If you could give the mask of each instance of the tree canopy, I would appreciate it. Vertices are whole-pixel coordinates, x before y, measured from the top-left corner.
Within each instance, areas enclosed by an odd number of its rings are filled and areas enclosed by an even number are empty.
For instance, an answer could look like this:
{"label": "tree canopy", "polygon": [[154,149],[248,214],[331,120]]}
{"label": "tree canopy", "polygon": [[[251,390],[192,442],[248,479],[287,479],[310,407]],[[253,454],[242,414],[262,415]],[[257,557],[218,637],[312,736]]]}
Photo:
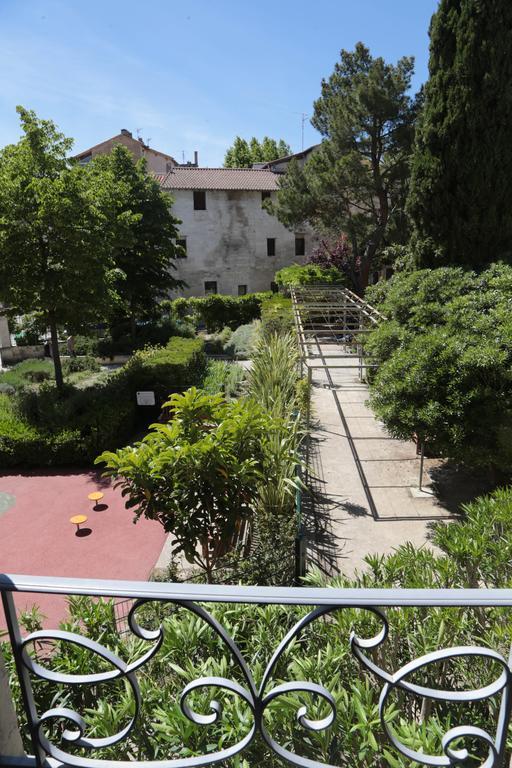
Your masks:
{"label": "tree canopy", "polygon": [[404,211],[408,174],[408,161],[412,144],[417,102],[408,95],[413,69],[413,58],[403,57],[395,64],[388,64],[380,57],[374,59],[363,43],[358,43],[353,52],[343,50],[331,76],[322,82],[321,97],[315,102],[312,124],[324,136],[320,147],[313,152],[303,167],[293,160],[282,180],[274,210],[281,221],[290,228],[306,223],[335,239],[343,232],[347,234],[350,242],[359,291],[365,288],[374,259],[381,247],[405,237],[407,229]]}
{"label": "tree canopy", "polygon": [[115,288],[119,298],[115,314],[129,317],[134,331],[135,321],[153,314],[159,300],[166,297],[170,291],[182,285],[172,274],[177,248],[174,241],[178,235],[177,227],[180,222],[172,216],[169,196],[161,190],[155,179],[147,173],[144,159],[134,163],[131,153],[122,145],[117,145],[109,154],[97,156],[91,164],[91,172],[100,176],[109,176],[116,190],[115,201],[115,214],[120,224],[117,241],[113,253],[116,270]]}
{"label": "tree canopy", "polygon": [[512,208],[510,204],[510,179],[512,171],[512,146],[509,133],[512,122],[512,57],[509,51],[512,5],[508,0],[441,0],[438,11],[433,17],[430,30],[430,76],[425,88],[425,101],[418,125],[415,151],[412,158],[412,172],[408,210],[414,223],[414,242],[422,266],[436,266],[458,263],[477,268],[503,258],[510,259],[512,250]]}
{"label": "tree canopy", "polygon": [[253,136],[249,141],[237,136],[234,141],[232,146],[227,150],[224,161],[224,167],[229,168],[245,167],[250,168],[253,164],[268,162],[291,154],[291,147],[282,139],[276,140],[265,136],[261,142]]}
{"label": "tree canopy", "polygon": [[110,179],[77,165],[71,167],[66,158],[73,141],[60,133],[52,121],[38,119],[34,112],[17,107],[24,135],[17,144],[5,147],[0,154],[0,299],[11,315],[37,311],[42,313],[46,325],[50,326],[57,387],[63,384],[57,338],[57,325],[78,329],[82,323],[93,321],[105,312],[111,297],[113,226],[115,191]]}
{"label": "tree canopy", "polygon": [[388,318],[367,340],[366,349],[380,364],[371,388],[371,404],[393,436],[408,440],[414,433],[436,454],[470,465],[508,471],[512,460],[512,389],[510,375],[512,360],[512,323],[510,319],[509,304],[512,287],[512,268],[505,265],[494,265],[480,274],[449,267],[432,270],[421,270],[405,275],[395,274],[388,284],[386,296],[378,307]]}

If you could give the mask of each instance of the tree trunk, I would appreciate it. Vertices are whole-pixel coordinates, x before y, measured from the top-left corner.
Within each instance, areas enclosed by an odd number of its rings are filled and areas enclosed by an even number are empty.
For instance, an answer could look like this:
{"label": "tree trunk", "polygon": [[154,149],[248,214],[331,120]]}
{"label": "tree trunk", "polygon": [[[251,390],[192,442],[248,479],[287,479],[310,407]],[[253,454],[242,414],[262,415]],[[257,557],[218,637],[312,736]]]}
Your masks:
{"label": "tree trunk", "polygon": [[64,383],[63,380],[62,368],[58,343],[58,339],[57,326],[54,312],[51,312],[49,316],[49,320],[51,339],[52,356],[54,364],[56,386],[59,391],[62,392]]}

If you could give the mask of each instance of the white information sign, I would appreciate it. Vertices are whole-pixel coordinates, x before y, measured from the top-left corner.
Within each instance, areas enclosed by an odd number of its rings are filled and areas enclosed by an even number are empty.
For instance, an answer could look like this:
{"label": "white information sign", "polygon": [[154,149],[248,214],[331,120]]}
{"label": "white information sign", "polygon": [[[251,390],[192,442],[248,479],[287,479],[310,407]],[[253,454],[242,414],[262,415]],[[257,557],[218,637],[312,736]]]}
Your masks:
{"label": "white information sign", "polygon": [[137,401],[137,405],[146,406],[155,406],[155,393],[152,391],[137,391],[136,395]]}

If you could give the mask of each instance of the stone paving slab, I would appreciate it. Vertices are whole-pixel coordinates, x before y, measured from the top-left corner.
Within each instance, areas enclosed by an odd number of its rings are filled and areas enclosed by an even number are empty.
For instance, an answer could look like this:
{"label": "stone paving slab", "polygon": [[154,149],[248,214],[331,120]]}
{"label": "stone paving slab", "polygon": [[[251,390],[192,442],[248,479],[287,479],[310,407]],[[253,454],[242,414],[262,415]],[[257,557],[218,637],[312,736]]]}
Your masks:
{"label": "stone paving slab", "polygon": [[[313,425],[310,461],[316,498],[314,509],[305,516],[308,545],[308,563],[317,565],[330,575],[342,570],[349,575],[365,567],[364,557],[368,554],[387,554],[409,540],[416,546],[433,547],[430,541],[430,526],[433,520],[450,518],[433,494],[415,498],[410,490],[418,485],[419,461],[414,443],[394,439],[386,434],[384,426],[376,418],[367,404],[369,394],[367,385],[359,381],[357,369],[331,369],[332,387],[325,370],[315,369],[313,373],[312,417]],[[424,485],[428,488],[427,469],[439,465],[436,461],[426,459]]]}

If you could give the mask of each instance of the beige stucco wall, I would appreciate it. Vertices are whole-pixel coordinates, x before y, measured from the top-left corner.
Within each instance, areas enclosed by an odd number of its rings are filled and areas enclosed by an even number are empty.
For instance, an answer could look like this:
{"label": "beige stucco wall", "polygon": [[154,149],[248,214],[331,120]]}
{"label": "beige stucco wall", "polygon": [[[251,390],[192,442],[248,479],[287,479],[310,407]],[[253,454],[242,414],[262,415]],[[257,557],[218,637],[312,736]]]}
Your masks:
{"label": "beige stucco wall", "polygon": [[[262,207],[261,191],[206,191],[206,211],[193,210],[193,190],[172,190],[173,203],[172,213],[181,220],[180,236],[187,239],[187,258],[176,260],[177,269],[173,274],[187,282],[189,287],[180,294],[186,296],[205,295],[204,281],[216,281],[219,293],[237,295],[239,285],[246,285],[248,292],[269,291],[275,272],[282,267],[296,262],[302,264],[316,243],[314,236],[308,231],[289,232],[274,216],[269,215]],[[305,236],[306,256],[295,256],[295,236]],[[276,238],[276,256],[267,257],[267,238]]]}

